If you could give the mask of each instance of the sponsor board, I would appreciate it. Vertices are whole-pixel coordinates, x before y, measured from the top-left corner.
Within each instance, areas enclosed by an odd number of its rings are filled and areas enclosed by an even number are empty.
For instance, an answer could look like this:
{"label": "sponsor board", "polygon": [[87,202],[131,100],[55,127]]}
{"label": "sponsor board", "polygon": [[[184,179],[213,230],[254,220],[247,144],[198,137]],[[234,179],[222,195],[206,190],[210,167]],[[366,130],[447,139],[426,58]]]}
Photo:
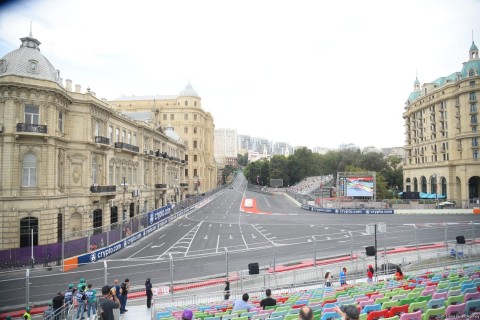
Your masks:
{"label": "sponsor board", "polygon": [[148,213],[148,224],[149,226],[154,224],[164,219],[169,217],[172,207],[171,205],[167,205],[167,206],[157,209]]}
{"label": "sponsor board", "polygon": [[307,205],[302,205],[301,208],[305,210],[322,213],[326,213],[347,214],[394,214],[394,210],[386,209],[340,209],[320,208],[314,207]]}
{"label": "sponsor board", "polygon": [[79,265],[97,261],[105,258],[115,253],[123,248],[124,242],[122,241],[111,245],[105,248],[100,249],[90,253],[82,255],[78,257],[78,263]]}

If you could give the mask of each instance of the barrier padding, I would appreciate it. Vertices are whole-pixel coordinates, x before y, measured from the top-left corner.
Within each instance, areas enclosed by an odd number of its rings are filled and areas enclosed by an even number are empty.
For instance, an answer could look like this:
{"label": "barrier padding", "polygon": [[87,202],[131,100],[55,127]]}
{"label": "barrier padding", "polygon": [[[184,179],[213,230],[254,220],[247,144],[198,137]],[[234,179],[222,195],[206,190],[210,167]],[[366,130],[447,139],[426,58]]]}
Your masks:
{"label": "barrier padding", "polygon": [[73,257],[71,258],[65,259],[63,262],[63,271],[65,272],[78,268],[78,257]]}

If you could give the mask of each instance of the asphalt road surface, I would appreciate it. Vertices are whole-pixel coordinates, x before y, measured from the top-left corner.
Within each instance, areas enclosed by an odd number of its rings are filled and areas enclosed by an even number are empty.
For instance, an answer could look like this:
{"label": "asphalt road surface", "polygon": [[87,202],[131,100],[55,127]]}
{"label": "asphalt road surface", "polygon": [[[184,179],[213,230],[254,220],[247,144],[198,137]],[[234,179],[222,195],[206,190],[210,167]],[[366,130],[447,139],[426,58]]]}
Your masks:
{"label": "asphalt road surface", "polygon": [[[58,291],[65,291],[69,282],[76,284],[82,276],[97,289],[105,283],[112,284],[114,279],[122,280],[129,278],[133,287],[142,287],[147,277],[155,284],[185,283],[201,277],[226,276],[228,259],[228,273],[246,270],[249,263],[258,262],[261,268],[309,259],[313,260],[315,247],[317,259],[351,253],[365,253],[365,247],[374,245],[374,235],[367,233],[366,224],[385,224],[387,233],[377,233],[378,249],[397,247],[412,246],[428,243],[444,242],[446,237],[449,242],[454,242],[456,236],[463,235],[468,239],[480,237],[480,217],[473,215],[422,215],[418,214],[402,215],[368,215],[315,213],[301,209],[289,198],[281,194],[269,195],[246,190],[246,179],[239,174],[230,188],[225,189],[206,200],[204,205],[173,221],[140,241],[109,257],[107,262],[102,260],[66,273],[54,269],[50,271],[39,268],[30,270],[28,293],[25,269],[0,273],[0,308],[25,305],[27,293],[31,302],[44,302],[53,298]],[[241,211],[243,198],[255,199],[257,213],[247,213]]]}

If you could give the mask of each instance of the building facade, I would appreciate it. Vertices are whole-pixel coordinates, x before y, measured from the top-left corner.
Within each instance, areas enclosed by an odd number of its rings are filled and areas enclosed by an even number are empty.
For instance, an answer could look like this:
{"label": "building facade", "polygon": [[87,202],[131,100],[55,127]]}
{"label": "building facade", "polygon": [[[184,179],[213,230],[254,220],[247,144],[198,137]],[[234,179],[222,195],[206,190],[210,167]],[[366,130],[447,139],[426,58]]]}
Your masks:
{"label": "building facade", "polygon": [[[173,139],[171,133],[167,133],[151,124],[135,120],[111,109],[108,103],[97,98],[90,89],[83,93],[79,84],[72,91],[72,81],[66,79],[65,86],[59,72],[40,52],[40,42],[30,34],[22,39],[20,48],[6,54],[0,61],[0,226],[0,249],[5,249],[61,242],[65,234],[83,237],[82,230],[101,229],[105,226],[122,222],[127,219],[185,197],[187,189],[183,177],[186,150],[182,141]],[[155,154],[154,150],[159,150],[162,154]]]}
{"label": "building facade", "polygon": [[219,129],[215,129],[214,134],[214,151],[216,162],[222,165],[227,165],[226,160],[228,158],[236,158],[238,154],[237,141],[237,133],[236,129],[231,129],[221,128]]}
{"label": "building facade", "polygon": [[164,127],[168,126],[173,128],[183,142],[186,148],[186,152],[183,159],[188,163],[182,173],[182,177],[188,185],[187,195],[193,195],[211,190],[217,187],[217,169],[214,154],[214,121],[213,117],[210,113],[203,110],[201,104],[201,99],[198,93],[188,84],[185,89],[181,91],[179,95],[149,96],[124,96],[109,102],[110,106],[115,110],[126,113],[131,112],[153,112],[152,121],[157,126]]}
{"label": "building facade", "polygon": [[473,41],[469,51],[469,60],[463,63],[463,69],[459,72],[455,72],[446,77],[441,77],[432,82],[426,83],[421,86],[417,78],[414,83],[414,89],[406,102],[403,117],[405,121],[405,144],[404,191],[444,194],[447,199],[456,201],[459,206],[467,207],[480,197],[480,158],[479,154],[480,136],[478,117],[478,99],[480,92],[480,61],[476,45]]}

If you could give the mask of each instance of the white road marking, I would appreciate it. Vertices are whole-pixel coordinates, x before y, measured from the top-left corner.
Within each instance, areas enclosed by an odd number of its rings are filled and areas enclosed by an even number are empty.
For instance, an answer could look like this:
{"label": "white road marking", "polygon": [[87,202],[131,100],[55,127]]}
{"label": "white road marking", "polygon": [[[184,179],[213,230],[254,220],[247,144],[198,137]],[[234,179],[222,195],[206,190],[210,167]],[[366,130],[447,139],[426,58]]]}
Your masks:
{"label": "white road marking", "polygon": [[205,235],[204,239],[207,240],[208,239],[208,235]]}
{"label": "white road marking", "polygon": [[157,239],[159,240],[165,236],[167,234],[164,234],[162,235]]}
{"label": "white road marking", "polygon": [[152,248],[157,248],[162,246],[166,243],[164,241],[163,243],[159,245],[154,245],[150,247]]}
{"label": "white road marking", "polygon": [[244,244],[247,250],[249,249],[245,239],[243,235],[244,234],[241,235],[244,242]]}
{"label": "white road marking", "polygon": [[216,253],[218,253],[219,245],[220,234],[218,234],[217,238]]}
{"label": "white road marking", "polygon": [[153,242],[151,242],[151,243],[139,250],[134,253],[127,258],[129,258],[133,257],[135,255],[146,248],[150,246]]}

